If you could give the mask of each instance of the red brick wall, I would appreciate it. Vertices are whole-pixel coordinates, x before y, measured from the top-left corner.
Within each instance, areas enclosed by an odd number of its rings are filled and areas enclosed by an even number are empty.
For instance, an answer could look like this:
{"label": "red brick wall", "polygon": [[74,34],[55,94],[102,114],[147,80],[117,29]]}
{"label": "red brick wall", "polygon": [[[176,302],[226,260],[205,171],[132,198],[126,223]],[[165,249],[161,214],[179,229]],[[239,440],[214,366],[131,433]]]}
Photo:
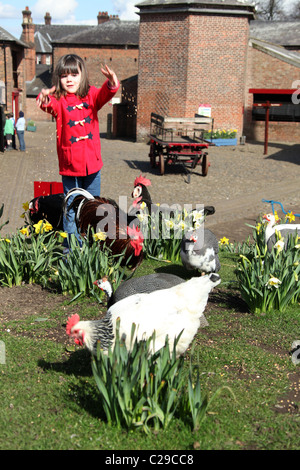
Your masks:
{"label": "red brick wall", "polygon": [[[101,65],[107,64],[110,67],[116,72],[117,76],[120,81],[128,78],[137,74],[138,70],[138,49],[111,48],[101,49],[72,47],[72,49],[61,47],[53,47],[53,59],[54,67],[60,57],[71,52],[77,54],[85,60],[90,82],[93,86],[100,87],[104,83],[105,79],[104,75],[101,72]],[[51,117],[45,113],[35,109],[35,100],[28,100],[28,111],[32,116],[36,116],[35,120],[51,120]],[[102,128],[106,129],[107,121],[107,115],[112,112],[112,107],[111,103],[107,103],[99,113],[99,121]],[[121,99],[121,87],[116,96]]]}
{"label": "red brick wall", "polygon": [[[292,89],[295,81],[300,79],[300,68],[287,63],[255,48],[250,45],[248,55],[246,93],[245,122],[244,133],[250,139],[264,141],[265,122],[252,121],[252,115],[253,95],[249,93],[249,88],[276,89]],[[300,142],[300,123],[290,122],[269,122],[269,141],[281,141]]]}
{"label": "red brick wall", "polygon": [[[25,70],[24,52],[22,48],[15,49],[13,53],[19,58],[17,59],[18,65],[17,71],[18,77],[18,89],[14,89],[13,71],[13,67],[12,52],[11,48],[7,46],[5,50],[5,55],[3,48],[0,48],[0,78],[5,84],[5,78],[7,87],[6,92],[7,101],[6,106],[7,111],[12,112],[12,95],[13,91],[19,94],[18,99],[18,103],[19,109],[16,109],[16,113],[20,110],[26,111]],[[6,66],[5,68],[4,62],[6,58]],[[5,75],[5,70],[6,69],[6,78]]]}
{"label": "red brick wall", "polygon": [[138,140],[144,139],[149,131],[150,113],[154,112],[174,117],[193,117],[197,111],[200,103],[209,103],[212,107],[212,116],[215,120],[215,127],[236,128],[241,135],[243,124],[244,96],[247,48],[249,28],[248,19],[244,17],[230,16],[187,14],[171,13],[167,14],[153,14],[141,15],[140,28],[139,88],[138,95],[137,130]]}

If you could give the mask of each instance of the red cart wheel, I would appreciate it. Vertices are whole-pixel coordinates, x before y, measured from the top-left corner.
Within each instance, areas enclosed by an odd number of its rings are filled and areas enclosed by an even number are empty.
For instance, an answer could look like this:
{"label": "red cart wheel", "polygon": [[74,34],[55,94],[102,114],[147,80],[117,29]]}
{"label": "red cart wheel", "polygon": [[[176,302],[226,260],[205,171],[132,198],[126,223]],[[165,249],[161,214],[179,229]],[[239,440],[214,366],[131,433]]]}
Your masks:
{"label": "red cart wheel", "polygon": [[164,157],[162,153],[159,153],[159,158],[160,174],[163,175],[164,175],[165,170],[165,166]]}
{"label": "red cart wheel", "polygon": [[207,176],[208,172],[209,165],[208,161],[207,154],[204,154],[202,158],[202,174],[203,176]]}

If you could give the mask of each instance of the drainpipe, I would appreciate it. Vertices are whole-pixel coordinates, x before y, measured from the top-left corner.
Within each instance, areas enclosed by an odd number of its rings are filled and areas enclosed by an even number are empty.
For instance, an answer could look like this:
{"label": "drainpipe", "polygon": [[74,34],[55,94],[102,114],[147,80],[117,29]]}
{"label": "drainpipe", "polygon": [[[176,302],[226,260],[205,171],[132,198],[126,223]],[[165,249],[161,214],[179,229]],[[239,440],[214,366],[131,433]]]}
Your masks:
{"label": "drainpipe", "polygon": [[6,111],[7,109],[7,75],[6,58],[6,47],[7,46],[3,45],[4,57],[4,73],[5,89],[5,101]]}

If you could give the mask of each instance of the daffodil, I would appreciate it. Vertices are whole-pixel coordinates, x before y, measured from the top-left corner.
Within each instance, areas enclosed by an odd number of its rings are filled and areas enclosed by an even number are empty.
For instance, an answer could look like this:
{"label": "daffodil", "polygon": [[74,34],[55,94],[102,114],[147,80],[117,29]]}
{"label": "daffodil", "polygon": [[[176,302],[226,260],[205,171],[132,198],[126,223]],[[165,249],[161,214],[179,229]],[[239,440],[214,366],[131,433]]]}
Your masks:
{"label": "daffodil", "polygon": [[196,222],[203,222],[204,218],[203,211],[193,211],[193,221]]}
{"label": "daffodil", "polygon": [[27,227],[23,227],[25,228],[20,229],[20,231],[23,235],[28,236],[29,236],[29,228]]}
{"label": "daffodil", "polygon": [[286,214],[286,218],[289,222],[290,223],[293,221],[295,221],[295,216],[292,211]]}
{"label": "daffodil", "polygon": [[269,280],[266,284],[266,287],[271,288],[273,287],[278,288],[280,287],[281,282],[278,278],[274,277],[271,276]]}
{"label": "daffodil", "polygon": [[174,222],[171,220],[169,220],[165,219],[164,222],[165,220],[165,224],[167,228],[173,229],[174,227]]}
{"label": "daffodil", "polygon": [[29,210],[29,202],[26,202],[22,204],[22,206],[25,212]]}
{"label": "daffodil", "polygon": [[33,225],[33,226],[35,229],[35,233],[38,233],[36,234],[40,233],[40,232],[42,228],[43,222],[41,219],[39,222]]}
{"label": "daffodil", "polygon": [[258,223],[256,227],[256,230],[257,234],[260,234],[262,225],[261,223]]}
{"label": "daffodil", "polygon": [[52,225],[48,222],[46,221],[43,225],[43,227],[42,227],[45,232],[48,232],[53,230],[53,229]]}
{"label": "daffodil", "polygon": [[66,232],[59,232],[59,235],[63,238],[67,238],[67,236],[68,236]]}
{"label": "daffodil", "polygon": [[220,238],[220,244],[223,245],[228,245],[229,243],[229,239],[224,236],[221,240]]}
{"label": "daffodil", "polygon": [[0,239],[0,241],[5,241],[7,243],[11,243],[11,240],[7,238],[3,239]]}
{"label": "daffodil", "polygon": [[145,202],[144,201],[140,204],[140,208],[142,209],[145,209],[147,206]]}
{"label": "daffodil", "polygon": [[103,232],[100,231],[96,233],[95,232],[94,237],[95,241],[104,241],[106,239],[107,235]]}
{"label": "daffodil", "polygon": [[141,222],[145,221],[147,218],[147,214],[143,212],[142,213],[138,213],[137,216],[138,220]]}
{"label": "daffodil", "polygon": [[277,211],[274,211],[275,220],[277,223],[280,219],[277,213]]}
{"label": "daffodil", "polygon": [[283,250],[284,246],[284,240],[283,238],[279,240],[275,243],[274,248],[279,252],[281,252]]}

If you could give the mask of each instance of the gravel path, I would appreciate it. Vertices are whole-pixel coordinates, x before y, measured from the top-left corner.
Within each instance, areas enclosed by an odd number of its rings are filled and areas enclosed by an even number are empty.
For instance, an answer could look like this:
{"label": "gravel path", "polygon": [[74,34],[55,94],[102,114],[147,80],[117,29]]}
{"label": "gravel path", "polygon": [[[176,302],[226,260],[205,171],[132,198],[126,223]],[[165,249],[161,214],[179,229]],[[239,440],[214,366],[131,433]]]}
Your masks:
{"label": "gravel path", "polygon": [[[119,140],[110,140],[105,138],[105,134],[101,132],[103,166],[101,194],[118,200],[119,196],[128,196],[128,207],[131,203],[131,193],[135,177],[142,174],[151,179],[152,185],[150,189],[153,202],[172,204],[203,204],[215,206],[216,212],[207,219],[206,226],[212,229],[218,237],[226,236],[231,241],[235,240],[239,241],[244,240],[251,230],[245,223],[254,224],[259,214],[271,210],[271,205],[262,202],[262,198],[280,201],[285,209],[300,213],[299,183],[300,179],[300,144],[269,143],[268,155],[264,155],[264,143],[248,143],[234,147],[209,147],[208,152],[210,166],[207,177],[202,177],[200,165],[193,174],[189,185],[185,173],[180,165],[167,166],[163,177],[149,164],[149,145]],[[20,218],[23,203],[33,198],[33,184],[34,180],[47,181],[61,181],[58,168],[55,144],[55,123],[37,122],[37,132],[26,132],[26,153],[15,151],[0,153],[0,169],[1,173],[0,204],[4,203],[4,214],[0,220],[0,224],[8,218],[10,223],[2,229],[1,234],[6,234],[14,231],[22,226],[23,222]]]}

